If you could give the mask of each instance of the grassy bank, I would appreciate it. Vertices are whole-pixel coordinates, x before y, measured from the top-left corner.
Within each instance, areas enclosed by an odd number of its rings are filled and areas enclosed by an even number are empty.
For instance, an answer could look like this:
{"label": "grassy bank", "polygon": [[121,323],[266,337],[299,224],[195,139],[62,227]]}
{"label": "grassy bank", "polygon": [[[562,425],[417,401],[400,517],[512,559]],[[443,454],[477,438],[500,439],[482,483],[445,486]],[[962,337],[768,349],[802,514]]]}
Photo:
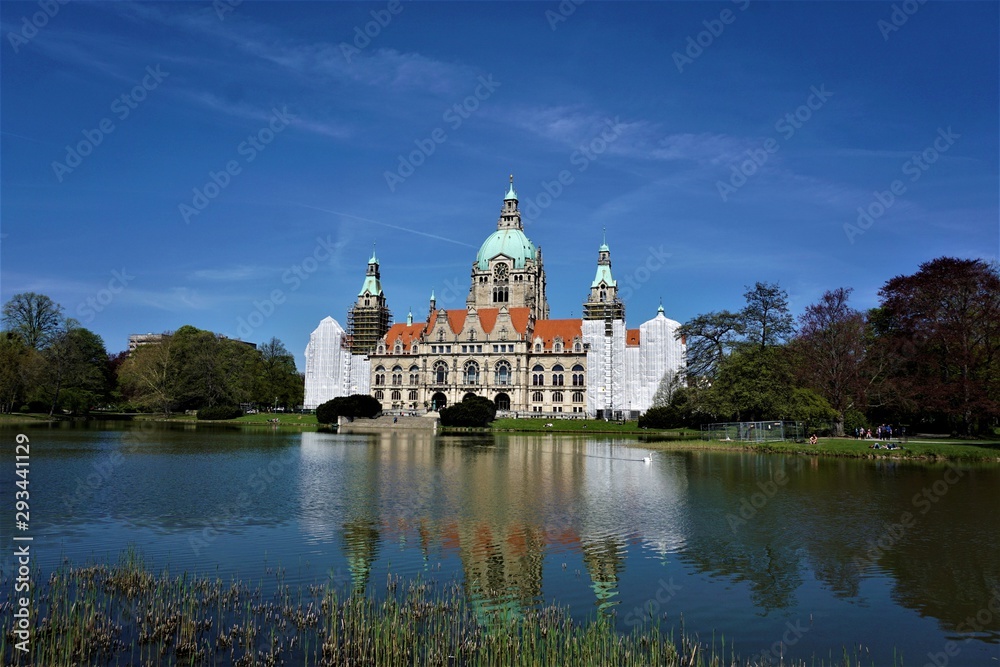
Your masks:
{"label": "grassy bank", "polygon": [[631,435],[642,436],[642,443],[637,440],[636,447],[663,450],[679,450],[747,451],[762,453],[789,453],[840,457],[930,460],[958,460],[1000,462],[1000,437],[994,440],[974,441],[944,438],[909,438],[906,443],[899,443],[902,449],[889,450],[869,448],[874,441],[857,440],[846,438],[822,438],[815,446],[806,443],[784,442],[755,444],[738,442],[710,441],[702,440],[700,429],[649,430],[638,428],[636,422],[606,422],[601,420],[541,419],[498,419],[493,422],[490,430],[494,432],[528,432]]}
{"label": "grassy bank", "polygon": [[[346,594],[329,585],[313,585],[304,590],[283,585],[280,568],[275,574],[275,593],[267,595],[243,582],[151,572],[133,550],[128,552],[115,565],[64,566],[32,589],[33,622],[27,631],[30,651],[24,654],[13,646],[23,639],[12,632],[13,624],[6,620],[0,639],[0,653],[10,665],[279,665],[618,665],[626,667],[644,665],[734,667],[756,664],[738,659],[725,644],[710,646],[682,633],[676,639],[653,624],[626,634],[617,633],[606,619],[577,624],[556,606],[528,612],[515,618],[472,608],[458,584],[436,586],[418,581],[406,584],[391,576],[381,600]],[[861,665],[859,658],[846,657],[810,665]],[[0,606],[7,616],[11,601],[8,596]],[[8,573],[3,595],[12,591]]]}
{"label": "grassy bank", "polygon": [[663,440],[643,442],[638,447],[663,450],[685,450],[744,451],[763,453],[780,453],[853,458],[871,458],[925,460],[946,460],[1000,462],[1000,442],[979,442],[972,444],[967,441],[924,441],[912,438],[906,443],[900,444],[900,449],[890,450],[869,448],[874,441],[830,438],[823,438],[815,445],[791,442],[777,442],[757,444],[698,440],[680,442]]}
{"label": "grassy bank", "polygon": [[615,421],[575,419],[507,419],[496,419],[492,424],[490,430],[495,431],[536,432],[535,431],[562,433],[605,433],[643,435],[657,435],[667,439],[688,439],[692,440],[700,438],[700,429],[690,429],[650,430],[639,428],[636,421],[619,422]]}

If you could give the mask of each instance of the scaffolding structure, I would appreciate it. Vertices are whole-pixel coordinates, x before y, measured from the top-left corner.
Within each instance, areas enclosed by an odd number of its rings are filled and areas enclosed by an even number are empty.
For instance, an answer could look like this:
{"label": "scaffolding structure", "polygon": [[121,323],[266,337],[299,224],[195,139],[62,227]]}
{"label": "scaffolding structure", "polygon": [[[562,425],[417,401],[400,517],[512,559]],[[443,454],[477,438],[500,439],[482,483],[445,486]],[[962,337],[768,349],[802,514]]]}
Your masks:
{"label": "scaffolding structure", "polygon": [[805,426],[803,422],[793,421],[746,421],[744,422],[729,422],[708,424],[701,427],[703,440],[714,441],[732,441],[756,443],[775,442],[791,440],[798,442],[804,441]]}
{"label": "scaffolding structure", "polygon": [[352,354],[370,354],[374,352],[379,341],[389,329],[392,318],[390,310],[384,305],[362,306],[356,304],[348,311],[347,326],[347,341]]}
{"label": "scaffolding structure", "polygon": [[583,320],[602,320],[606,321],[617,320],[623,320],[625,316],[624,304],[618,297],[604,301],[593,301],[589,300],[583,304]]}

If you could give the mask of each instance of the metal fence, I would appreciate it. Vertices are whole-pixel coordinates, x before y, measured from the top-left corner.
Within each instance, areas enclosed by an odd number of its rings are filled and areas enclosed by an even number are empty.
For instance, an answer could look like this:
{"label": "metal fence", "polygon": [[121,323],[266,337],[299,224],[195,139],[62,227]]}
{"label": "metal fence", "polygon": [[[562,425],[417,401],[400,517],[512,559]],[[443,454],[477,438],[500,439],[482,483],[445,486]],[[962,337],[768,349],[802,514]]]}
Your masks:
{"label": "metal fence", "polygon": [[754,422],[729,422],[708,424],[702,426],[702,440],[752,442],[758,443],[791,440],[798,441],[804,441],[805,427],[803,422],[789,421],[758,421]]}

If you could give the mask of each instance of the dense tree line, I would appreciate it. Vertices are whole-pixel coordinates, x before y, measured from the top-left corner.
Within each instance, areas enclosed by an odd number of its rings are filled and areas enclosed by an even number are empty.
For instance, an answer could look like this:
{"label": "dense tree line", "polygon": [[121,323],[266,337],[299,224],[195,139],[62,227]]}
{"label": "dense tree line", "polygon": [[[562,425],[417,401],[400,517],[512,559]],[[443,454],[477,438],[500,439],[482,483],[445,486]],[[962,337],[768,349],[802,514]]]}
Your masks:
{"label": "dense tree line", "polygon": [[222,406],[255,405],[266,409],[277,407],[292,409],[302,404],[304,387],[293,357],[276,337],[257,348],[187,325],[163,337],[161,342],[141,345],[130,355],[127,351],[109,355],[101,338],[63,315],[63,308],[44,295],[24,293],[15,295],[3,308],[3,329],[0,333],[0,412],[16,411],[86,413],[95,408],[169,412]]}
{"label": "dense tree line", "polygon": [[675,377],[666,377],[644,422],[649,426],[691,426],[713,421],[783,419],[804,420],[815,428],[827,422],[835,436],[877,423],[909,424],[911,429],[947,431],[967,435],[989,432],[1000,416],[1000,270],[995,263],[942,257],[921,265],[915,275],[892,277],[879,291],[879,306],[864,313],[850,306],[851,288],[829,290],[799,317],[797,329],[788,309],[786,292],[775,284],[759,283],[745,292],[746,307],[738,313],[724,311],[701,314],[681,326],[677,334],[686,338],[688,349],[687,382],[679,387]]}

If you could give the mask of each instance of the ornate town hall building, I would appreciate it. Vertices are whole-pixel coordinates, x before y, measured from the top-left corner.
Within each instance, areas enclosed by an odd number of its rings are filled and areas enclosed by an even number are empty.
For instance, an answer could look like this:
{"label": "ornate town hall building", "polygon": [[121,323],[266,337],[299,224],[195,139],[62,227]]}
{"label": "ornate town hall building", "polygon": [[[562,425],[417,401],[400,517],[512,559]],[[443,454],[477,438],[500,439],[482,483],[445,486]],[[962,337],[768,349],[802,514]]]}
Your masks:
{"label": "ornate town hall building", "polygon": [[349,311],[347,331],[328,316],[313,333],[306,351],[306,408],[313,408],[332,397],[368,392],[380,400],[385,411],[435,411],[473,394],[490,398],[503,412],[553,416],[615,417],[648,410],[661,380],[670,371],[684,371],[685,345],[673,336],[680,323],[664,317],[662,305],[656,316],[636,329],[626,329],[625,312],[612,271],[609,247],[604,243],[599,247],[596,273],[583,309],[584,319],[550,319],[542,252],[525,236],[512,178],[495,231],[484,241],[472,265],[470,289],[465,309],[438,309],[432,293],[425,322],[415,322],[411,313],[405,323],[392,323],[382,286],[378,260],[373,252],[357,302]]}

